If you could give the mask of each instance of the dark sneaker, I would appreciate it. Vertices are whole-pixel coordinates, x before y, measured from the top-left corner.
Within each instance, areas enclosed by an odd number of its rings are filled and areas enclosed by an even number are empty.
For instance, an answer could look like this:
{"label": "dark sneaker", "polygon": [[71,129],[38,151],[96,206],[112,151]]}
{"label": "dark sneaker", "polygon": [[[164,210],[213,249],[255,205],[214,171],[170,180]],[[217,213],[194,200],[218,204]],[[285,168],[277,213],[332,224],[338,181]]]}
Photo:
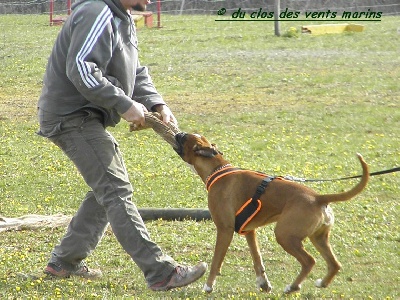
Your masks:
{"label": "dark sneaker", "polygon": [[203,276],[207,268],[207,264],[203,262],[199,262],[196,266],[191,267],[178,265],[175,269],[167,279],[159,283],[154,284],[149,288],[154,291],[166,291],[174,288],[181,287],[188,285],[199,279],[199,278]]}
{"label": "dark sneaker", "polygon": [[99,270],[94,270],[90,269],[85,265],[80,266],[78,270],[72,271],[68,271],[62,268],[62,267],[52,263],[48,263],[47,267],[44,269],[44,273],[47,275],[54,277],[63,278],[67,278],[71,276],[77,276],[82,277],[88,279],[94,279],[98,278],[102,276],[102,272]]}

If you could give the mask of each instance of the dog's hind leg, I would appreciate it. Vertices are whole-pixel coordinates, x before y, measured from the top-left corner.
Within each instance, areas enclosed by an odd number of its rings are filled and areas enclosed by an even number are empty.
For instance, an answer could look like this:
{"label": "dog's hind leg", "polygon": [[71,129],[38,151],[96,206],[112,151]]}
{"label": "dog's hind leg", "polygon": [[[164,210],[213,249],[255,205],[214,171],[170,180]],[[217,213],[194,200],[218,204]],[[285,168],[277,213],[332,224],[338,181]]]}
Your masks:
{"label": "dog's hind leg", "polygon": [[326,276],[322,279],[318,279],[314,284],[318,287],[326,287],[330,284],[334,277],[339,271],[341,267],[340,263],[337,260],[335,256],[332,251],[329,241],[330,227],[331,226],[323,225],[324,226],[311,236],[310,237],[311,241],[324,259],[327,264],[327,272]]}
{"label": "dog's hind leg", "polygon": [[272,289],[271,283],[269,281],[265,272],[265,269],[260,252],[258,244],[255,230],[249,232],[245,235],[252,256],[254,268],[256,276],[256,280],[257,288],[265,292],[270,292]]}
{"label": "dog's hind leg", "polygon": [[298,260],[301,265],[301,271],[293,282],[292,284],[286,286],[284,290],[285,293],[290,293],[295,292],[300,290],[301,284],[310,272],[315,264],[315,260],[304,248],[302,242],[304,238],[296,236],[293,232],[286,232],[288,231],[283,229],[278,225],[275,230],[275,233],[277,241],[283,248],[285,251],[293,256]]}
{"label": "dog's hind leg", "polygon": [[233,227],[231,228],[225,227],[227,228],[220,228],[219,229],[217,225],[217,232],[216,243],[213,257],[209,275],[205,285],[204,284],[203,290],[210,293],[213,289],[216,279],[217,275],[220,273],[223,261],[233,237],[234,231]]}

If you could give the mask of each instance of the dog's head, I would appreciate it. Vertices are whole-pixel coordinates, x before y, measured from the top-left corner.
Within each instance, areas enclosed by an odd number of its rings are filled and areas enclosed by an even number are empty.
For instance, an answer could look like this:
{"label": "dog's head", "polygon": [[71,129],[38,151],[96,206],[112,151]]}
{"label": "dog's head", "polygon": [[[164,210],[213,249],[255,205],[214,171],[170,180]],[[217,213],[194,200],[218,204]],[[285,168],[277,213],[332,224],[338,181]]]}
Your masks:
{"label": "dog's head", "polygon": [[197,157],[204,157],[211,158],[217,155],[222,155],[223,153],[218,150],[215,144],[211,144],[206,138],[200,135],[196,134],[190,134],[182,132],[175,135],[176,143],[178,147],[173,149],[179,154],[184,161],[192,165],[194,164],[194,159]]}

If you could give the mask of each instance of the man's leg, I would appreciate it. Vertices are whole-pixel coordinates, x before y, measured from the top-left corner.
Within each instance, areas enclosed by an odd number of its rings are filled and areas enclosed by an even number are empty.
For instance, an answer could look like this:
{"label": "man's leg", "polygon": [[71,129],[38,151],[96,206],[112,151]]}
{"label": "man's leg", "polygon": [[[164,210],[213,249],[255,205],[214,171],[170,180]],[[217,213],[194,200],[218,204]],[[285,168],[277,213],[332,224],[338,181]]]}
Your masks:
{"label": "man's leg", "polygon": [[[87,257],[96,246],[103,234],[106,223],[104,216],[106,215],[115,235],[122,246],[143,272],[149,285],[159,282],[169,276],[177,265],[173,259],[163,254],[161,249],[150,238],[144,223],[135,205],[131,201],[133,192],[119,148],[115,140],[103,127],[98,118],[90,116],[71,119],[62,124],[62,132],[56,136],[50,137],[52,141],[62,149],[75,164],[86,182],[92,188],[96,201],[91,197],[87,197],[72,221],[65,236],[59,245],[55,247],[53,256],[60,257],[68,263],[75,264]],[[97,212],[97,216],[93,214],[93,209]]]}
{"label": "man's leg", "polygon": [[49,263],[60,264],[60,267],[69,270],[80,264],[95,248],[101,239],[107,226],[108,222],[105,210],[97,201],[93,192],[89,191],[86,195],[79,209],[71,221],[69,225],[66,233],[62,240],[60,245],[56,246]]}

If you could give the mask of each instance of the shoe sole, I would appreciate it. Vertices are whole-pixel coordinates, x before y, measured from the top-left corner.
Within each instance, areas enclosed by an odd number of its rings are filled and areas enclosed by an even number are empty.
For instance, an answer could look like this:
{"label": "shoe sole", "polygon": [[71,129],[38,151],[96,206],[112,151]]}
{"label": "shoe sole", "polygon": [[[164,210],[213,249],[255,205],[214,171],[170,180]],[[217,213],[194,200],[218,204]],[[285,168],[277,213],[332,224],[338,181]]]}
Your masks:
{"label": "shoe sole", "polygon": [[45,268],[44,273],[47,275],[51,276],[53,278],[66,278],[70,277],[71,274],[70,273],[66,271],[60,272],[58,272],[49,266]]}
{"label": "shoe sole", "polygon": [[196,281],[202,277],[205,273],[207,269],[207,264],[204,263],[203,266],[204,266],[204,270],[200,273],[199,273],[197,277],[191,281],[181,285],[171,286],[162,287],[154,288],[150,288],[151,290],[156,291],[168,291],[172,289],[184,287]]}
{"label": "shoe sole", "polygon": [[44,273],[52,278],[56,278],[63,279],[70,278],[71,276],[82,277],[80,278],[91,279],[97,279],[103,276],[101,274],[94,276],[90,276],[83,274],[78,274],[71,272],[63,271],[65,272],[58,272],[51,268],[47,267],[44,271]]}

